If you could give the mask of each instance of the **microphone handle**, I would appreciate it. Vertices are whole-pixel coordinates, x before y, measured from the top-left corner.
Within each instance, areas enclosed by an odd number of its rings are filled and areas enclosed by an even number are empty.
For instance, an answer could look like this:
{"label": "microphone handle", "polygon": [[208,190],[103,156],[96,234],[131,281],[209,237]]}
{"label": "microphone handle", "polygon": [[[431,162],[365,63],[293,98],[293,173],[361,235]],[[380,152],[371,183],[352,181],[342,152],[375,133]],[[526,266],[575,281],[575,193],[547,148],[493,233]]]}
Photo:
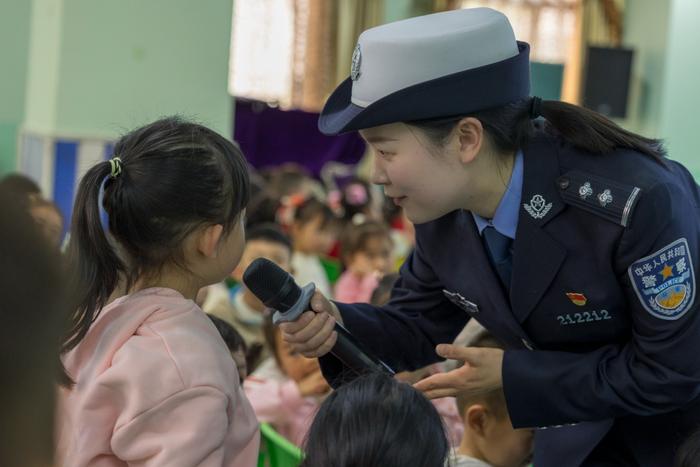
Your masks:
{"label": "microphone handle", "polygon": [[[392,376],[395,374],[393,369],[372,354],[364,350],[360,344],[343,325],[336,322],[335,329],[339,335],[336,343],[330,352],[344,364],[358,374],[362,374],[372,371],[382,372]],[[315,290],[315,285],[310,283],[301,288],[301,295],[295,304],[284,312],[276,310],[273,316],[273,324],[277,325],[283,322],[288,322],[295,321],[304,312],[311,309],[310,302]]]}
{"label": "microphone handle", "polygon": [[338,335],[336,343],[330,352],[344,364],[358,374],[363,374],[369,371],[381,372],[394,377],[395,371],[385,363],[370,353],[366,352],[359,343],[346,328],[339,323],[334,324]]}

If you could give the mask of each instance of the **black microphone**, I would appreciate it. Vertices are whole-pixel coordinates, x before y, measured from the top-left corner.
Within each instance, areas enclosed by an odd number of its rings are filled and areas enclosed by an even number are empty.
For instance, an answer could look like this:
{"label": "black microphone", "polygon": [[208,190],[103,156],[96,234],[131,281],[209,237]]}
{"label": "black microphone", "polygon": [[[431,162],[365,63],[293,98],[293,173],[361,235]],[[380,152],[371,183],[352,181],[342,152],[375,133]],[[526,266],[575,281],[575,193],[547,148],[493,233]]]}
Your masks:
{"label": "black microphone", "polygon": [[[301,288],[296,283],[291,275],[269,260],[264,258],[258,258],[252,262],[243,275],[243,281],[247,288],[264,303],[266,307],[274,309],[273,322],[276,325],[282,322],[288,322],[295,321],[304,311],[311,310],[310,301],[315,291],[315,284],[311,283]],[[343,325],[336,321],[335,328],[338,334],[337,342],[330,352],[348,367],[358,374],[374,371],[382,372],[392,376],[396,373],[386,364],[363,348]]]}

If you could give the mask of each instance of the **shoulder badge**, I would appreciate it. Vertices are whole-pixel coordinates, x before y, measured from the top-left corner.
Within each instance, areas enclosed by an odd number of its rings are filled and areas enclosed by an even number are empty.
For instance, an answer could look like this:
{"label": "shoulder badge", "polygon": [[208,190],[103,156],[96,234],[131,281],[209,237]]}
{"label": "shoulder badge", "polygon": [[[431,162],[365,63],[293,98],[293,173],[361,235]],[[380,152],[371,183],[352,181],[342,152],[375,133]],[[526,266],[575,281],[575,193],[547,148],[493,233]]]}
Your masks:
{"label": "shoulder badge", "polygon": [[695,294],[695,279],[691,253],[686,238],[680,238],[648,256],[640,259],[630,265],[628,272],[632,285],[641,304],[651,315],[664,320],[676,320],[685,314],[694,304]]}
{"label": "shoulder badge", "polygon": [[628,224],[641,193],[641,189],[635,186],[623,184],[616,181],[579,171],[570,171],[558,178],[557,183],[564,203],[570,204],[619,224],[625,228]]}

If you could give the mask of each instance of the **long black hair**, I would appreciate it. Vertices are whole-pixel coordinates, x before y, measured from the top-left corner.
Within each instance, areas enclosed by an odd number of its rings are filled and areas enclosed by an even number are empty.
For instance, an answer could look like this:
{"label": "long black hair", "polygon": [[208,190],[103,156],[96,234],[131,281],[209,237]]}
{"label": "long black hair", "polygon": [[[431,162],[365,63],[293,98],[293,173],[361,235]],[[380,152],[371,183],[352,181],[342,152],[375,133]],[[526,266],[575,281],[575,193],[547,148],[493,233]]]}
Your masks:
{"label": "long black hair", "polygon": [[[225,234],[233,229],[249,199],[249,180],[245,159],[237,146],[212,130],[176,117],[162,119],[137,129],[119,139],[114,148],[114,155],[122,162],[106,161],[93,166],[81,180],[75,201],[68,255],[74,274],[75,288],[80,293],[63,347],[64,352],[73,348],[81,341],[118,284],[129,290],[138,278],[158,274],[166,264],[183,265],[182,243],[186,236],[200,226],[222,224]],[[101,203],[107,215],[109,232],[115,244],[109,239],[101,222],[99,204],[102,189]]]}
{"label": "long black hair", "polygon": [[360,377],[336,390],[322,404],[310,428],[305,445],[306,456],[300,467],[402,467],[406,466],[427,467],[444,467],[450,449],[442,421],[435,407],[419,392],[409,385],[382,374],[369,374]]}
{"label": "long black hair", "polygon": [[[554,100],[539,100],[539,98],[527,98],[510,103],[503,106],[480,111],[467,115],[417,121],[405,122],[423,131],[433,145],[439,147],[443,145],[459,121],[466,117],[474,117],[481,122],[488,136],[498,152],[505,153],[512,152],[526,145],[535,132],[534,116],[542,116],[546,121],[545,129],[557,134],[565,141],[575,147],[594,154],[606,154],[618,148],[631,149],[660,161],[666,156],[661,140],[644,137],[624,129],[599,113],[576,105]],[[536,110],[533,116],[533,106]]]}

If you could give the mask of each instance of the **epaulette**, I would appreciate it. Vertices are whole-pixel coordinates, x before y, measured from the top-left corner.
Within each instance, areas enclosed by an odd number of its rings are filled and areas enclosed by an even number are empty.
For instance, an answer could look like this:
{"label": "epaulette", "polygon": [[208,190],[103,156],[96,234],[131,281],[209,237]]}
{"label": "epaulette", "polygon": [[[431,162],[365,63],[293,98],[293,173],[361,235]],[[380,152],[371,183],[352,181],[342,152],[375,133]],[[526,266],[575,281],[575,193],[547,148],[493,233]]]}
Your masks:
{"label": "epaulette", "polygon": [[564,174],[557,179],[557,185],[564,202],[600,216],[606,219],[626,227],[630,220],[634,209],[640,197],[641,191],[639,187],[625,184],[580,171],[571,171]]}

